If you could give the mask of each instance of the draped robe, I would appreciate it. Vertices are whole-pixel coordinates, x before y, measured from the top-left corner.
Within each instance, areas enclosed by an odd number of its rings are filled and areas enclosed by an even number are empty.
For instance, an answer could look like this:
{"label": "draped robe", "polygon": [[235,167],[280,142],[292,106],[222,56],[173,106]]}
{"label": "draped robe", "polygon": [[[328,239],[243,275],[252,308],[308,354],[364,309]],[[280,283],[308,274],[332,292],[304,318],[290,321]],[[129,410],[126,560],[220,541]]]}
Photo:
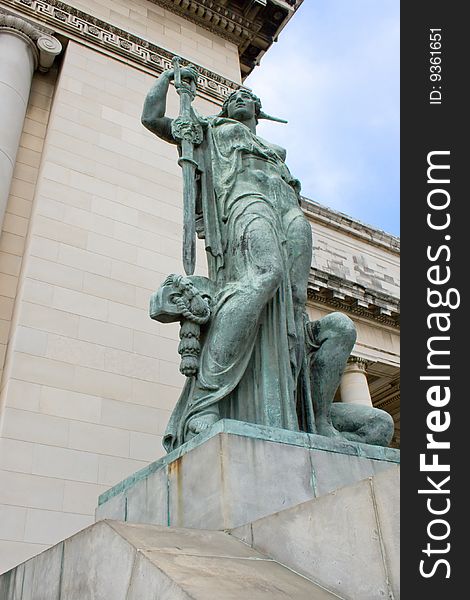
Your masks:
{"label": "draped robe", "polygon": [[[220,416],[263,425],[293,430],[299,430],[299,416],[304,428],[308,429],[313,419],[305,356],[296,350],[299,324],[294,321],[294,306],[287,239],[289,227],[294,219],[306,219],[300,208],[296,184],[283,160],[282,151],[261,139],[242,123],[228,118],[212,117],[206,119],[204,141],[195,153],[201,172],[199,197],[197,210],[203,227],[210,279],[216,282],[217,293],[214,299],[210,323],[203,336],[198,376],[188,378],[169,422],[163,443],[168,452],[188,440],[188,422],[190,418],[217,403]],[[252,328],[232,359],[224,364],[214,357],[214,339],[226,328],[234,325],[219,317],[224,306],[229,300],[236,305],[241,280],[249,281],[251,271],[259,266],[256,256],[247,249],[244,253],[236,251],[246,229],[259,218],[274,238],[282,265],[282,279],[273,296],[262,308],[256,326]],[[306,247],[310,247],[311,241],[305,240]]]}

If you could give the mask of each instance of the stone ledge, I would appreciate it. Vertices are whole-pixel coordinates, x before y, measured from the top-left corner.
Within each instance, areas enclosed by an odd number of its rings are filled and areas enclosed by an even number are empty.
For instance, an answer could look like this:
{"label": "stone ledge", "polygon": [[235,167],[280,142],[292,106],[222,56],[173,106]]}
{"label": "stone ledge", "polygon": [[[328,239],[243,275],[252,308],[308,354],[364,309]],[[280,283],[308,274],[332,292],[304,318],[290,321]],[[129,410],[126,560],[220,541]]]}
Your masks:
{"label": "stone ledge", "polygon": [[400,450],[351,442],[344,440],[336,440],[319,435],[274,428],[227,419],[219,421],[203,434],[200,434],[192,440],[184,444],[172,452],[131,475],[99,496],[98,505],[105,503],[114,496],[124,491],[132,486],[137,482],[145,478],[175,461],[212,438],[223,433],[271,442],[275,442],[304,448],[348,455],[396,463],[400,463]]}
{"label": "stone ledge", "polygon": [[322,223],[328,227],[337,229],[364,241],[370,244],[387,250],[395,254],[400,254],[400,238],[370,225],[364,223],[344,213],[334,210],[306,197],[302,197],[301,205],[305,212],[311,219]]}
{"label": "stone ledge", "polygon": [[321,436],[275,429],[226,420],[218,423],[205,434],[199,436],[170,454],[134,474],[101,496],[96,511],[96,520],[111,519],[140,523],[199,529],[224,530],[240,526],[273,513],[324,495],[377,474],[392,467],[398,460],[398,452],[391,449],[331,440]]}

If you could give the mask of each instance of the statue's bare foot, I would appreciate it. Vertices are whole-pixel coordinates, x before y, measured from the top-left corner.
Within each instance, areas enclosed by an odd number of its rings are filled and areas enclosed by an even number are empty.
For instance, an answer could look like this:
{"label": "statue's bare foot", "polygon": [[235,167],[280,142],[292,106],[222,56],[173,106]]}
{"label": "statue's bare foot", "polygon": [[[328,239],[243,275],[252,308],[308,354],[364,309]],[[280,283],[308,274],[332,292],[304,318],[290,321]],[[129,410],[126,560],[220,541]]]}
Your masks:
{"label": "statue's bare foot", "polygon": [[322,421],[317,419],[316,424],[316,430],[317,434],[325,436],[330,438],[337,437],[342,437],[341,433],[332,425],[332,423],[325,420]]}
{"label": "statue's bare foot", "polygon": [[208,429],[219,420],[219,416],[213,413],[203,414],[197,415],[193,417],[189,420],[188,427],[189,432],[193,435],[196,435]]}

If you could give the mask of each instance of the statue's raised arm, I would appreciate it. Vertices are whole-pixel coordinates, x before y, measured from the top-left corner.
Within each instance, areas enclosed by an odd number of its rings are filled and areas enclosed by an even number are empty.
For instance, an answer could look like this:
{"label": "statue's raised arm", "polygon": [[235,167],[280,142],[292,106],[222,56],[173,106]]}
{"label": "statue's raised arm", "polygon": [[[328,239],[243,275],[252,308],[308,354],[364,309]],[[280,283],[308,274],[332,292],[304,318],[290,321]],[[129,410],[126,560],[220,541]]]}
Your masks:
{"label": "statue's raised arm", "polygon": [[[173,135],[172,130],[172,125],[173,119],[166,116],[166,101],[170,82],[174,80],[175,74],[175,69],[173,68],[165,71],[159,76],[145,98],[141,119],[142,124],[150,131],[165,141],[175,144],[178,142]],[[184,81],[197,81],[197,71],[193,66],[181,68],[181,79]]]}
{"label": "statue's raised arm", "polygon": [[[163,139],[180,145],[181,151],[179,161],[183,174],[183,263],[186,274],[191,276],[194,272],[196,259],[196,225],[195,220],[198,172],[200,168],[194,158],[194,152],[195,146],[201,144],[203,137],[202,128],[191,106],[196,94],[197,71],[191,66],[182,69],[180,57],[174,57],[172,62],[174,68],[163,73],[147,96],[144,104],[142,123],[151,131]],[[171,78],[173,79],[177,93],[180,97],[180,114],[177,118],[172,120],[165,116],[166,108],[166,98]]]}

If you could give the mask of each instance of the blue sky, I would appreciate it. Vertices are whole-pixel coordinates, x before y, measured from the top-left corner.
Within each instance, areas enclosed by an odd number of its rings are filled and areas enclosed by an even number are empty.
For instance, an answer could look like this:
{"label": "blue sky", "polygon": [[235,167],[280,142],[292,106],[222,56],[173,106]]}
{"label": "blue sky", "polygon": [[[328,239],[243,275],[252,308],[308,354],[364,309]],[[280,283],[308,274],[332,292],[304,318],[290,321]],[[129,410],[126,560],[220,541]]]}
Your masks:
{"label": "blue sky", "polygon": [[286,148],[288,165],[292,173],[301,180],[303,195],[395,235],[399,235],[399,0],[305,0],[300,8],[245,83],[261,97],[265,112],[288,119],[289,125],[276,124],[261,120],[258,134]]}

